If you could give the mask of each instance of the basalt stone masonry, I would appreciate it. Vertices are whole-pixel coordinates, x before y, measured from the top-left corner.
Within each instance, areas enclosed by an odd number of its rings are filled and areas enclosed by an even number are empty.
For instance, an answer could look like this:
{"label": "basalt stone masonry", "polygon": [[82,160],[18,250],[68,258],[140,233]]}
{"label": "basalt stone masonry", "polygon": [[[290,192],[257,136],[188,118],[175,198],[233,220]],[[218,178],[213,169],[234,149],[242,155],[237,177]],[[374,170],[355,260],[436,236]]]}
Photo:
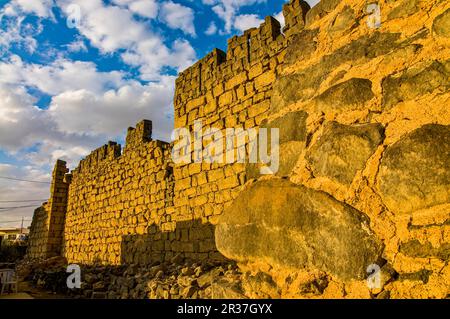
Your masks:
{"label": "basalt stone masonry", "polygon": [[[50,200],[35,211],[31,230],[28,254],[30,258],[66,257],[69,263],[116,266],[137,265],[144,268],[156,262],[170,262],[185,258],[201,262],[238,262],[240,292],[221,287],[221,296],[244,296],[252,298],[447,298],[450,293],[450,107],[450,41],[448,32],[450,3],[444,0],[421,1],[415,0],[391,1],[323,0],[313,8],[302,0],[292,0],[283,7],[285,26],[268,16],[260,27],[251,29],[229,40],[227,52],[216,49],[178,76],[174,98],[175,129],[186,128],[193,133],[199,120],[205,132],[213,128],[223,133],[229,128],[255,129],[280,128],[279,170],[272,175],[260,175],[260,164],[203,162],[181,163],[173,159],[174,144],[151,139],[152,122],[145,120],[128,130],[125,148],[112,142],[92,152],[69,174],[64,161],[55,164]],[[214,155],[239,154],[242,150],[233,145]],[[202,146],[207,150],[213,133],[204,135]],[[200,155],[188,147],[184,151],[191,159]],[[244,152],[247,156],[252,150],[247,141]],[[170,297],[170,292],[159,295]]]}

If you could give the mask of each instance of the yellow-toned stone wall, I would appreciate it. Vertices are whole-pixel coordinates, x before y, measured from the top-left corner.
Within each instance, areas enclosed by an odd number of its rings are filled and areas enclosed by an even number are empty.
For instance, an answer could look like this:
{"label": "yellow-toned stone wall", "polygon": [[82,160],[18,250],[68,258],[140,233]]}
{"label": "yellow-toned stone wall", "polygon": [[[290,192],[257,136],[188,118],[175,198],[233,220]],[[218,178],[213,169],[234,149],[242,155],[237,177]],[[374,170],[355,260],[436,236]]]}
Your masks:
{"label": "yellow-toned stone wall", "polygon": [[58,160],[55,165],[52,175],[52,180],[50,188],[50,199],[40,207],[35,210],[31,226],[30,233],[29,244],[27,250],[27,256],[32,259],[41,258],[47,258],[61,255],[63,245],[64,229],[67,207],[68,191],[71,175],[67,174],[68,170],[64,161]]}
{"label": "yellow-toned stone wall", "polygon": [[[227,128],[247,130],[258,127],[267,116],[272,95],[273,84],[283,65],[287,44],[295,31],[302,28],[304,24],[304,17],[309,7],[305,2],[295,0],[285,5],[283,10],[287,23],[283,31],[279,22],[272,17],[267,17],[260,27],[245,31],[243,35],[229,39],[227,52],[216,49],[191,67],[180,74],[176,81],[176,89],[174,101],[175,113],[175,128],[187,128],[190,132],[194,132],[194,121],[200,121],[204,131],[210,128],[218,128],[225,137]],[[241,163],[225,164],[226,152],[232,152],[237,160],[237,147],[228,150],[224,144],[223,162],[179,164],[174,166],[175,188],[174,206],[177,220],[189,220],[193,217],[207,223],[216,224],[218,217],[237,195],[246,180],[245,165]],[[172,224],[167,224],[165,229],[173,229],[177,226],[174,221]],[[207,145],[212,141],[206,138],[203,142],[203,146],[207,151]],[[194,148],[192,147],[192,159],[194,159]],[[249,152],[247,143],[247,157]]]}
{"label": "yellow-toned stone wall", "polygon": [[[54,245],[54,252],[63,249],[62,253],[70,262],[119,264],[124,263],[147,263],[169,259],[180,253],[188,257],[202,259],[219,259],[224,258],[217,252],[214,241],[214,225],[225,206],[231,202],[245,182],[245,164],[173,164],[171,157],[172,144],[151,140],[152,122],[144,120],[134,128],[129,129],[124,150],[112,141],[88,155],[67,178],[70,185],[66,195],[67,209],[61,198],[57,199],[60,203],[53,205],[55,210],[66,214],[47,218],[45,226],[53,231],[39,231],[42,227],[36,226],[32,236],[31,247],[41,246],[41,236]],[[247,129],[257,127],[267,115],[272,92],[272,85],[283,64],[285,50],[291,35],[303,26],[305,13],[310,7],[299,0],[295,0],[283,7],[286,19],[285,38],[278,21],[268,16],[260,27],[248,30],[241,36],[236,36],[229,40],[227,53],[216,49],[194,65],[181,73],[176,81],[176,89],[174,101],[175,113],[175,128],[185,127],[192,132],[194,120],[201,120],[204,130],[210,127]],[[40,211],[35,214],[36,225],[44,225]],[[62,240],[50,234],[62,232],[62,226],[65,230]],[[29,255],[34,255],[36,249],[32,248]]]}
{"label": "yellow-toned stone wall", "polygon": [[34,211],[32,223],[30,228],[29,243],[27,249],[27,256],[32,259],[45,258],[46,256],[47,241],[48,235],[48,214],[46,209],[45,204]]}
{"label": "yellow-toned stone wall", "polygon": [[[194,131],[194,122],[200,120],[204,128],[257,128],[261,125],[280,128],[280,171],[274,176],[259,176],[250,165],[209,163],[174,164],[171,156],[172,144],[151,140],[151,123],[145,120],[129,131],[123,154],[119,145],[111,143],[93,152],[64,181],[69,184],[62,253],[71,262],[117,264],[143,264],[170,259],[180,253],[188,257],[202,259],[224,258],[217,252],[214,230],[225,210],[247,186],[290,181],[292,189],[304,189],[316,203],[307,213],[321,215],[314,210],[330,211],[326,206],[328,200],[346,211],[356,211],[367,219],[367,225],[360,226],[380,242],[384,281],[378,290],[369,290],[366,280],[356,276],[350,280],[341,279],[329,269],[315,269],[314,263],[298,265],[296,269],[270,263],[270,254],[290,253],[291,246],[275,242],[273,248],[250,262],[246,253],[239,267],[250,274],[267,273],[276,290],[249,289],[246,294],[251,297],[372,298],[445,298],[449,293],[449,216],[448,139],[450,126],[449,97],[450,52],[448,24],[450,5],[446,0],[383,0],[377,1],[380,17],[379,25],[370,22],[369,0],[324,0],[311,9],[301,0],[293,0],[284,6],[286,26],[282,34],[278,21],[268,17],[260,28],[248,30],[241,36],[230,39],[227,52],[215,50],[181,74],[177,80],[174,101],[175,127]],[[53,210],[46,207],[36,211],[30,251],[39,254],[38,244],[45,241],[45,228],[54,224],[54,242],[58,243],[62,214],[46,218],[43,212]],[[281,196],[267,207],[269,220],[277,205],[300,205],[289,211],[301,214],[302,204]],[[239,250],[246,245],[233,232],[222,249],[233,257],[233,240]],[[340,243],[345,240],[338,235],[319,238],[319,243]],[[299,236],[294,243],[309,245],[312,238]],[[311,223],[304,228],[317,235],[322,232]],[[262,225],[276,234],[285,228]],[[346,230],[347,223],[336,218],[332,219]],[[53,211],[64,211],[64,196],[60,196],[62,210],[54,207]],[[341,269],[345,279],[354,277]],[[252,210],[243,209],[236,214],[245,214]],[[268,236],[257,243],[271,241]],[[333,255],[334,249],[322,251]],[[345,250],[351,260],[352,252]]]}
{"label": "yellow-toned stone wall", "polygon": [[[248,190],[224,216],[222,232],[217,238],[219,248],[227,257],[242,261],[242,269],[251,273],[267,272],[277,284],[266,291],[249,288],[248,295],[252,297],[318,298],[448,298],[450,291],[450,173],[450,2],[437,0],[428,1],[414,0],[391,1],[323,0],[306,14],[304,29],[294,34],[286,51],[283,66],[275,82],[267,118],[269,127],[286,128],[280,134],[280,171],[273,177],[254,176],[248,183]],[[315,261],[318,254],[325,253],[328,261],[347,238],[342,233],[327,234],[326,227],[319,227],[315,224],[302,224],[300,216],[313,215],[316,221],[320,220],[322,206],[324,212],[334,211],[319,200],[323,194],[346,207],[357,210],[371,220],[367,228],[382,242],[381,285],[371,290],[365,277],[359,279],[349,271],[351,260],[362,245],[345,250],[349,257],[339,259],[349,264],[344,269],[356,278],[349,280],[339,279],[336,263],[329,270]],[[310,200],[317,202],[306,210],[292,198],[250,197],[252,191],[269,183],[275,192],[280,177],[293,183],[283,190],[300,189],[311,192]],[[253,199],[252,205],[262,200],[273,204],[270,213],[296,211],[300,225],[297,229],[277,218],[277,226],[263,223],[270,217],[253,213],[254,206],[244,204]],[[301,251],[303,243],[308,247],[317,247],[324,242],[334,249],[312,250],[313,255],[292,268],[281,256]],[[266,230],[248,236],[244,230],[239,237],[236,230],[252,226]],[[289,232],[296,233],[292,242],[279,240]],[[317,241],[306,235],[317,232],[324,235]],[[371,264],[363,264],[364,273]],[[275,242],[272,249],[265,242]],[[333,222],[340,214],[336,211]],[[324,272],[317,276],[318,269]],[[350,225],[343,222],[344,228]]]}

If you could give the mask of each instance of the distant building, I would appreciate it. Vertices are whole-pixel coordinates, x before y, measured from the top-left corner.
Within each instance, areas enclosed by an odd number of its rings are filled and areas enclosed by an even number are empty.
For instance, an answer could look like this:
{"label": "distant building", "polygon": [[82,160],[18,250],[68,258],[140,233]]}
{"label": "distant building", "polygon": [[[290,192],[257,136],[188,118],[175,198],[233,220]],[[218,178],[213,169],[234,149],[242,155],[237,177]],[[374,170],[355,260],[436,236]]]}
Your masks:
{"label": "distant building", "polygon": [[29,230],[28,228],[13,228],[9,227],[11,228],[0,228],[0,243],[1,245],[10,244],[25,244],[28,238]]}

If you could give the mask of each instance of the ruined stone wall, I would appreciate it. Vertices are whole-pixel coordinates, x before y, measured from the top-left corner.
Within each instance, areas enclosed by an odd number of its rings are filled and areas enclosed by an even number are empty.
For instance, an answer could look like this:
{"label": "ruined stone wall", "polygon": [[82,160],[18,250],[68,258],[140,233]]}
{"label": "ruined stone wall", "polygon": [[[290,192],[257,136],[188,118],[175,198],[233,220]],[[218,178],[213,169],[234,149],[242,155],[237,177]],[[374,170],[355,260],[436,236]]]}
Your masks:
{"label": "ruined stone wall", "polygon": [[173,196],[171,186],[172,180],[168,144],[158,141],[151,141],[151,121],[142,121],[134,128],[129,128],[123,153],[121,155],[121,146],[112,142],[94,151],[82,161],[72,173],[72,181],[70,185],[68,205],[65,229],[65,237],[64,254],[70,262],[120,264],[123,259],[127,257],[121,246],[126,235],[142,235],[147,233],[147,226],[154,224],[158,225],[161,218],[165,218],[165,207],[171,205]]}
{"label": "ruined stone wall", "polygon": [[63,245],[64,229],[67,207],[68,189],[71,176],[67,174],[68,170],[64,161],[58,160],[55,165],[52,175],[52,180],[50,188],[50,196],[49,201],[43,204],[42,206],[35,210],[30,232],[29,245],[27,251],[28,258],[47,258],[60,255]]}
{"label": "ruined stone wall", "polygon": [[48,214],[44,203],[44,205],[36,209],[34,212],[32,223],[30,229],[29,241],[27,249],[27,256],[32,259],[45,258],[46,256],[46,250],[48,234]]}
{"label": "ruined stone wall", "polygon": [[[282,35],[278,21],[268,17],[262,26],[231,39],[226,53],[215,50],[178,76],[175,95],[175,128],[187,127],[192,133],[195,120],[200,120],[204,128],[280,128],[280,167],[274,176],[260,176],[258,164],[172,163],[172,145],[150,139],[151,123],[143,121],[129,131],[123,155],[115,142],[93,152],[74,170],[69,189],[62,253],[73,263],[146,264],[156,260],[169,260],[179,253],[195,259],[229,258],[238,261],[243,274],[241,285],[243,294],[250,297],[367,298],[444,298],[450,294],[449,241],[450,235],[450,115],[449,106],[450,51],[449,28],[450,4],[445,0],[380,0],[375,7],[367,0],[323,0],[312,9],[301,0],[293,0],[283,8],[287,24]],[[41,241],[46,218],[42,210],[37,210],[31,237]],[[380,268],[380,285],[371,289],[367,283],[368,269]],[[57,239],[61,214],[55,214],[53,220]],[[39,246],[33,239],[29,249]]]}
{"label": "ruined stone wall", "polygon": [[[293,36],[287,49],[282,70],[275,82],[267,122],[263,126],[280,128],[280,170],[277,177],[263,177],[249,164],[249,181],[231,207],[220,217],[216,230],[216,244],[223,255],[241,262],[241,268],[251,274],[247,284],[247,295],[255,297],[366,298],[446,298],[450,292],[449,250],[450,246],[450,41],[450,3],[446,1],[403,0],[399,1],[376,1],[380,13],[377,26],[376,8],[367,6],[374,1],[323,0],[306,14],[304,29]],[[379,266],[379,285],[371,290],[366,279]]]}
{"label": "ruined stone wall", "polygon": [[[177,80],[174,104],[175,110],[175,128],[187,128],[190,132],[194,132],[194,121],[200,121],[204,131],[210,128],[220,129],[224,137],[227,128],[247,130],[258,127],[267,116],[272,95],[273,84],[283,65],[287,43],[294,31],[304,26],[304,16],[309,8],[306,3],[297,0],[283,6],[287,24],[285,31],[288,36],[283,36],[279,21],[269,16],[260,27],[245,31],[243,35],[229,39],[227,53],[217,49],[180,74]],[[245,165],[237,161],[239,154],[236,146],[227,149],[225,144],[220,161],[194,163],[196,155],[193,146],[191,158],[193,162],[189,164],[178,164],[174,166],[175,186],[175,194],[174,203],[177,216],[175,220],[189,220],[193,217],[213,224],[217,223],[217,218],[236,196],[246,180]],[[235,164],[225,164],[226,153],[232,153],[236,160]],[[208,152],[207,146],[212,140],[206,137],[203,141],[204,153]],[[247,159],[249,151],[247,143],[244,152]],[[176,224],[167,224],[168,229],[172,229]]]}

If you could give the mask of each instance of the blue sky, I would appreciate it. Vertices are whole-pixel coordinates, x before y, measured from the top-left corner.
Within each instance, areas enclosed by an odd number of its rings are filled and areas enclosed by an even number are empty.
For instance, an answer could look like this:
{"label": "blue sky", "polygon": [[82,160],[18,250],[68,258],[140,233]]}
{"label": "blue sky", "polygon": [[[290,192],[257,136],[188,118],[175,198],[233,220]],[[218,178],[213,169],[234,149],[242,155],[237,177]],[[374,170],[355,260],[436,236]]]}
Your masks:
{"label": "blue sky", "polygon": [[[72,170],[82,157],[109,140],[123,141],[126,128],[146,117],[154,121],[154,138],[168,140],[173,125],[172,102],[176,75],[216,47],[225,51],[229,38],[261,23],[265,16],[272,15],[281,19],[282,0],[43,0],[0,0],[0,176],[39,181],[49,181],[52,164],[59,158],[67,160]],[[31,219],[33,208],[2,210],[7,200],[23,200],[48,198],[48,185],[23,182],[14,182],[0,178],[0,227],[17,225],[14,221],[23,217]],[[311,0],[313,6],[318,0]]]}

